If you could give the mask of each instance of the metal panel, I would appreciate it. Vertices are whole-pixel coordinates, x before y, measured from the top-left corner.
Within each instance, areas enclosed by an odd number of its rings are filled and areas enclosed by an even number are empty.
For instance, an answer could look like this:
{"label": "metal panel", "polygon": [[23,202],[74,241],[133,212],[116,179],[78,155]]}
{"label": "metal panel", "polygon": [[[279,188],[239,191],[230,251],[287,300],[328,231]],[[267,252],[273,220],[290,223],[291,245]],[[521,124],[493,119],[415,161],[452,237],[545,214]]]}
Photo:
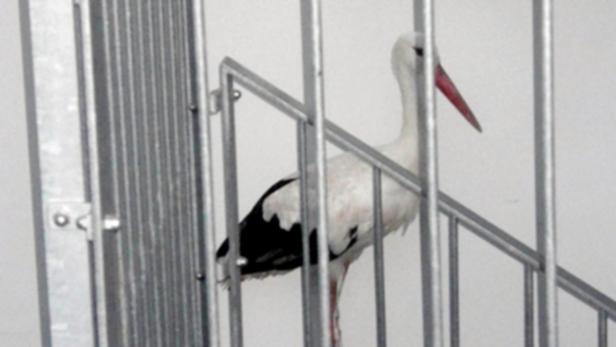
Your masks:
{"label": "metal panel", "polygon": [[190,238],[197,239],[203,220],[198,216],[200,185],[197,178],[194,136],[197,132],[188,103],[194,93],[192,53],[189,48],[189,2],[159,2],[119,0],[55,4],[35,0],[23,7],[25,19],[33,19],[29,28],[32,49],[30,103],[31,130],[39,140],[32,161],[40,164],[40,201],[42,221],[39,236],[43,259],[41,263],[42,296],[49,305],[43,319],[45,345],[114,346],[202,345],[203,327],[197,323],[201,308],[198,304],[200,286],[193,275],[201,271],[197,259],[198,249]]}
{"label": "metal panel", "polygon": [[77,53],[73,6],[71,2],[53,3],[42,0],[31,0],[22,4],[22,18],[30,25],[28,43],[30,53],[25,56],[31,60],[25,62],[31,80],[27,82],[28,114],[31,136],[37,140],[32,153],[33,168],[39,169],[34,180],[40,188],[39,195],[34,196],[35,204],[40,210],[35,213],[40,219],[37,225],[36,236],[38,247],[39,280],[46,291],[41,293],[42,309],[43,343],[47,345],[93,345],[95,337],[93,295],[90,284],[93,279],[90,264],[90,252],[86,232],[76,223],[79,219],[89,216],[90,212],[87,200],[85,161],[82,150],[82,126],[77,69]]}
{"label": "metal panel", "polygon": [[551,0],[534,1],[534,38],[535,114],[535,168],[537,247],[542,261],[542,271],[538,272],[539,343],[541,347],[558,347],[557,288],[556,239],[555,182],[554,125],[554,94],[553,81],[554,77],[553,38],[553,8]]}
{"label": "metal panel", "polygon": [[185,138],[190,117],[188,110],[188,96],[191,92],[186,53],[180,45],[188,34],[187,21],[179,20],[185,16],[181,6],[159,2],[106,0],[98,17],[103,21],[106,35],[104,44],[108,73],[96,81],[108,90],[110,109],[100,117],[108,117],[112,123],[114,148],[113,169],[116,174],[117,203],[122,227],[119,243],[122,294],[123,343],[127,345],[145,345],[161,346],[178,343],[191,345],[200,329],[186,328],[193,308],[188,302],[188,297],[197,295],[198,286],[191,274],[197,272],[196,262],[190,262],[198,250],[187,246],[185,234],[196,234],[197,223],[189,222],[192,217],[188,211],[196,209],[197,196],[195,177],[188,175],[192,148]]}

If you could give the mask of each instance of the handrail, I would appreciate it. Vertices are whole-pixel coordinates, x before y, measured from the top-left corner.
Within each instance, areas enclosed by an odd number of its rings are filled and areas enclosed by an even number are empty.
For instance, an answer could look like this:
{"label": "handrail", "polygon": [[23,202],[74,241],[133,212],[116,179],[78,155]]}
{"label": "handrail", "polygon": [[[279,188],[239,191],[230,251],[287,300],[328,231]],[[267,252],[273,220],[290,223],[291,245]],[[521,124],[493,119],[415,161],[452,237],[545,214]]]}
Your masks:
{"label": "handrail", "polygon": [[[535,271],[541,271],[541,261],[538,253],[500,228],[445,193],[439,192],[439,206],[442,212],[459,220],[460,224],[497,248],[523,264],[530,266]],[[326,120],[325,129],[327,139],[341,148],[354,154],[372,166],[377,168],[403,186],[416,194],[420,194],[420,184],[417,176],[404,168],[330,121]],[[297,120],[311,124],[302,104],[291,96],[229,57],[225,57],[221,64],[222,74],[232,76],[235,82],[242,86],[285,114]],[[597,310],[606,313],[611,319],[616,321],[616,301],[612,299],[575,275],[559,266],[557,270],[557,280],[560,287],[578,299]]]}

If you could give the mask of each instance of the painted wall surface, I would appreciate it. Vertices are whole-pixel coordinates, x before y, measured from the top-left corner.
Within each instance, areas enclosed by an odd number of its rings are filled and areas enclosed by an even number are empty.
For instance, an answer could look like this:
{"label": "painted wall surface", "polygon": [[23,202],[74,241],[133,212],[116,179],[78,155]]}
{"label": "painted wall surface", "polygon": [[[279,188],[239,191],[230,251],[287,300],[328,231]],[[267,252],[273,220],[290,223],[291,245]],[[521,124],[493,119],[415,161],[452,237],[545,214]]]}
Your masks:
{"label": "painted wall surface", "polygon": [[5,0],[0,3],[0,227],[0,347],[31,347],[40,346],[38,311],[32,215],[27,131],[24,94],[19,12],[18,8],[19,0]]}
{"label": "painted wall surface", "polygon": [[[531,1],[436,1],[437,41],[442,62],[481,121],[485,133],[477,134],[441,95],[438,101],[440,183],[444,190],[529,245],[534,245],[534,211],[532,30]],[[612,72],[616,58],[616,4],[604,1],[584,2],[565,0],[556,2],[556,81],[559,263],[611,296],[616,297],[615,215],[616,157],[616,76]],[[386,143],[399,133],[401,107],[397,87],[390,71],[390,48],[398,35],[413,28],[412,0],[323,1],[327,117],[371,145]],[[299,2],[276,0],[256,2],[212,0],[207,3],[210,54],[210,81],[217,86],[217,65],[224,56],[231,56],[299,99],[302,95]],[[462,341],[467,347],[518,346],[523,345],[522,266],[464,230],[461,234]],[[295,123],[246,92],[237,106],[240,214],[246,214],[264,190],[281,177],[295,170]],[[300,280],[298,271],[285,276],[246,282],[243,287],[246,346],[297,346],[301,340]],[[405,235],[393,234],[385,241],[388,329],[390,346],[421,346],[422,336],[418,228],[416,222]],[[374,346],[375,336],[372,252],[370,248],[350,269],[341,301],[341,323],[346,347]],[[564,293],[559,297],[561,305],[561,346],[595,346],[596,314]],[[213,118],[216,161],[217,224],[222,228],[224,221],[219,117]],[[222,313],[227,309],[227,295],[220,295]],[[337,153],[336,147],[328,146],[329,156]],[[227,329],[227,315],[223,314],[222,327]],[[217,241],[224,239],[220,228]]]}

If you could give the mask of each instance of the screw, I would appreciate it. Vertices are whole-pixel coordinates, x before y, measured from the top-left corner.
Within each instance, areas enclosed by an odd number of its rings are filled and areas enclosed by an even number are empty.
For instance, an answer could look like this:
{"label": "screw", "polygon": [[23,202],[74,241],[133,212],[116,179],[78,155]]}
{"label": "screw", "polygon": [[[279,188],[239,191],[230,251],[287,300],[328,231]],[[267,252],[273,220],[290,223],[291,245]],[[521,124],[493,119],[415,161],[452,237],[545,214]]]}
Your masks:
{"label": "screw", "polygon": [[61,213],[56,213],[53,217],[54,223],[59,227],[63,227],[67,226],[70,222],[70,218],[65,214]]}
{"label": "screw", "polygon": [[103,229],[106,231],[114,231],[112,232],[118,231],[121,225],[121,223],[118,217],[113,215],[108,215],[103,218],[102,226],[103,224]]}
{"label": "screw", "polygon": [[235,101],[239,100],[242,96],[242,92],[239,90],[234,90],[233,93],[233,100]]}
{"label": "screw", "polygon": [[246,265],[247,265],[247,259],[243,257],[239,257],[237,260],[236,264],[238,267],[242,267]]}
{"label": "screw", "polygon": [[197,272],[195,276],[196,280],[200,281],[204,281],[205,279],[205,275],[201,272]]}
{"label": "screw", "polygon": [[193,113],[197,113],[198,111],[198,106],[194,103],[190,103],[188,107],[189,111],[191,111]]}

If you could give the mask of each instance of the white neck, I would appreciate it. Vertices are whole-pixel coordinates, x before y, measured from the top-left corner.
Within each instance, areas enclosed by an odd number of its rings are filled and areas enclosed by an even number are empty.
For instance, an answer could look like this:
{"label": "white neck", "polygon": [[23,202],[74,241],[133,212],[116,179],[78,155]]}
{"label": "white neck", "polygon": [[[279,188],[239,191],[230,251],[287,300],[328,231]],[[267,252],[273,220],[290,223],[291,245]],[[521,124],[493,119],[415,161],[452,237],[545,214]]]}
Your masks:
{"label": "white neck", "polygon": [[417,105],[416,78],[409,67],[402,63],[398,63],[393,66],[394,73],[396,77],[399,86],[402,105],[402,124],[400,134],[397,141],[404,151],[409,157],[405,160],[410,160],[410,169],[416,172],[418,153],[418,135],[417,112]]}
{"label": "white neck", "polygon": [[400,63],[394,66],[394,72],[399,86],[402,105],[402,125],[400,134],[400,138],[412,138],[416,141],[417,131],[417,95],[415,77],[412,73],[410,68],[404,64]]}

